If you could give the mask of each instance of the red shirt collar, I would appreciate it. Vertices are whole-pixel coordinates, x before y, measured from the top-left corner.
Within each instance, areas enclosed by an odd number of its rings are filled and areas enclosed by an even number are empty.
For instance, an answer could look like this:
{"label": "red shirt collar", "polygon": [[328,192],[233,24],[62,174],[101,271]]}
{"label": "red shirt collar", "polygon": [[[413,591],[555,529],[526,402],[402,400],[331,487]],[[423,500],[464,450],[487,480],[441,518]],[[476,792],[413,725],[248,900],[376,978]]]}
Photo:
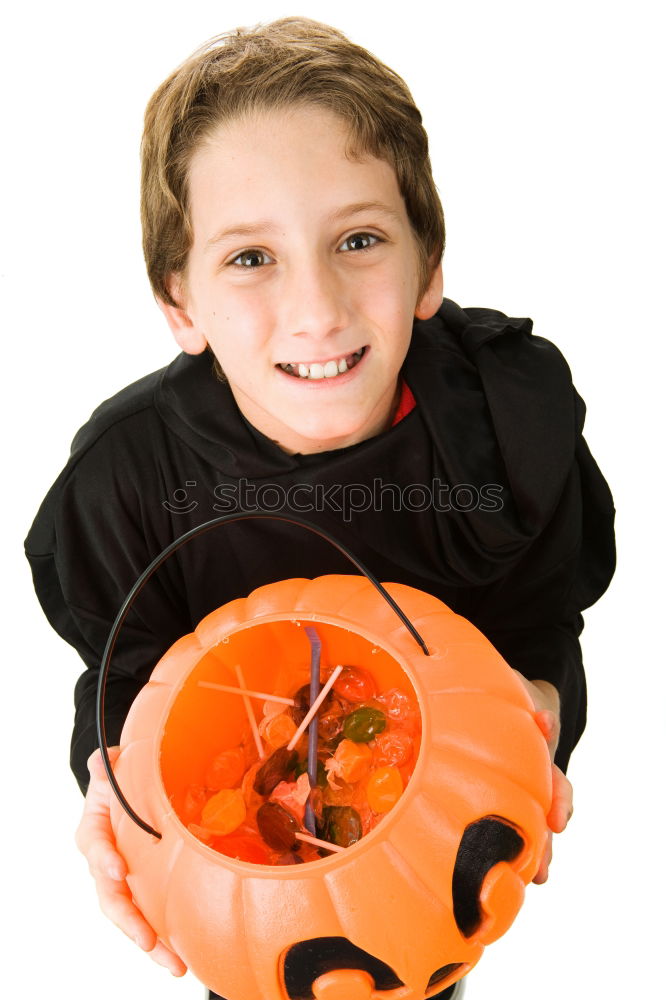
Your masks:
{"label": "red shirt collar", "polygon": [[415,398],[406,382],[402,378],[401,383],[401,393],[399,403],[395,414],[391,426],[395,426],[397,424],[415,408],[416,404]]}

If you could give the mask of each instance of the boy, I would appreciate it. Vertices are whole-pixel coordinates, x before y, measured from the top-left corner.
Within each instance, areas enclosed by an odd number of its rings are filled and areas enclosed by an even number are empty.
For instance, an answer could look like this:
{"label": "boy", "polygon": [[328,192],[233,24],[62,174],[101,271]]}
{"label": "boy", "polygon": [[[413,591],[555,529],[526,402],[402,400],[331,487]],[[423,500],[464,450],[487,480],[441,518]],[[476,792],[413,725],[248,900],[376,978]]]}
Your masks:
{"label": "boy", "polygon": [[[581,436],[584,410],[562,358],[553,346],[531,335],[531,322],[442,301],[443,215],[431,174],[421,117],[401,79],[334,29],[294,17],[212,42],[161,85],[147,108],[143,146],[142,211],[145,256],[152,288],[182,353],[168,368],[148,376],[103,404],[74,439],[71,459],[44,501],[25,543],[37,592],[51,624],[78,650],[88,667],[77,684],[72,766],[87,800],[77,839],[91,866],[104,912],[173,974],[185,973],[183,962],[162,944],[132,902],[108,821],[109,789],[97,755],[94,710],[99,663],[114,616],[136,577],[164,546],[195,524],[234,509],[296,510],[338,534],[381,580],[402,582],[433,593],[480,628],[526,681],[555,759],[551,829],[563,830],[571,811],[571,788],[562,772],[585,724],[585,687],[580,650],[581,610],[596,601],[609,582],[614,563],[611,496]],[[117,742],[127,710],[164,650],[217,606],[277,579],[349,571],[341,555],[282,524],[261,522],[225,527],[179,550],[142,593],[119,638],[107,691],[107,732]],[[546,879],[548,855],[536,880]]]}

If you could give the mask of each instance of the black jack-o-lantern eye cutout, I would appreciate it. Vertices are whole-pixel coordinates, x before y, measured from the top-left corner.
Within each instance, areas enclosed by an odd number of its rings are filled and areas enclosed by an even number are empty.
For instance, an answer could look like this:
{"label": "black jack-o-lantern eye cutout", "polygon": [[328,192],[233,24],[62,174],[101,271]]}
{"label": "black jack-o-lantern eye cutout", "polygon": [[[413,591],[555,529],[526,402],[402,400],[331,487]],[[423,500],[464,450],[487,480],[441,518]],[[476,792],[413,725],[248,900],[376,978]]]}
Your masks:
{"label": "black jack-o-lantern eye cutout", "polygon": [[523,838],[509,822],[499,817],[489,816],[470,824],[465,830],[458,849],[453,875],[452,888],[454,916],[459,929],[465,937],[470,937],[478,930],[483,918],[480,902],[480,893],[486,875],[497,863],[513,861],[522,851],[525,843]]}
{"label": "black jack-o-lantern eye cutout", "polygon": [[[469,939],[479,928],[484,918],[479,897],[487,874],[497,863],[513,861],[523,850],[525,841],[518,831],[506,820],[497,816],[487,816],[471,824],[465,829],[457,853],[452,882],[453,910],[458,929]],[[405,985],[389,965],[355,945],[345,937],[331,936],[304,940],[292,946],[284,956],[283,977],[285,989],[291,1000],[315,1000],[312,984],[321,976],[333,971],[353,969],[367,972],[374,982],[374,988],[377,992],[395,989]],[[449,962],[435,970],[429,978],[427,989],[431,990],[447,980],[461,968],[461,963]]]}

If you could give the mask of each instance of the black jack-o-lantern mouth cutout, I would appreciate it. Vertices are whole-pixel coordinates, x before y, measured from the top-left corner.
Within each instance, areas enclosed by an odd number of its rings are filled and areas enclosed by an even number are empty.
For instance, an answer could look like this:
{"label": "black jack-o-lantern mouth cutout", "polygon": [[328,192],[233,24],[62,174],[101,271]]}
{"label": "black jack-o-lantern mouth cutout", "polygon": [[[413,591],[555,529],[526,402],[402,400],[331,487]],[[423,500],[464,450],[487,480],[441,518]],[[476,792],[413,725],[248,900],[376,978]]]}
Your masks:
{"label": "black jack-o-lantern mouth cutout", "polygon": [[[350,984],[355,987],[354,996],[376,997],[384,993],[388,997],[399,996],[404,983],[390,966],[355,945],[345,937],[326,937],[303,941],[291,947],[285,957],[283,976],[285,989],[291,1000],[333,1000],[337,995],[342,1000],[348,1000]],[[435,970],[428,983],[428,996],[433,987],[440,985],[445,988],[446,981],[462,968],[463,963],[450,963]],[[352,980],[344,976],[330,977],[329,973],[339,973],[343,970],[354,970],[362,974]]]}
{"label": "black jack-o-lantern mouth cutout", "polygon": [[285,989],[291,1000],[314,1000],[313,983],[321,976],[334,970],[351,969],[363,970],[369,974],[373,981],[375,991],[386,991],[405,985],[390,966],[355,945],[344,937],[321,937],[299,942],[291,947],[285,957],[283,975]]}
{"label": "black jack-o-lantern mouth cutout", "polygon": [[[382,993],[391,995],[405,985],[392,967],[340,935],[304,940],[292,946],[285,955],[283,970],[284,989],[291,1000],[346,1000],[345,991],[351,989],[351,981],[342,976],[335,981],[329,974],[354,969],[366,975],[354,979],[354,996],[374,997]],[[457,854],[452,883],[453,908],[457,926],[464,937],[469,938],[480,928],[484,917],[481,895],[485,877],[498,863],[515,861],[524,847],[524,840],[511,824],[499,817],[489,816],[469,825],[464,831]],[[428,981],[426,996],[432,996],[432,989],[441,984],[442,991],[466,963],[448,961],[433,972]]]}

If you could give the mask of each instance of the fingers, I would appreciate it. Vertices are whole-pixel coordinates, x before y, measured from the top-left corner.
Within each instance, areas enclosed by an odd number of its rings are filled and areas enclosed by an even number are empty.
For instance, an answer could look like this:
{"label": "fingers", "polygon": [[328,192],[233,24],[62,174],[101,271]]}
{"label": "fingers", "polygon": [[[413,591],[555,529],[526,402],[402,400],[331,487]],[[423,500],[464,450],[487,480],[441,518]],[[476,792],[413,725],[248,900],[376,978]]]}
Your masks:
{"label": "fingers", "polygon": [[559,740],[561,727],[560,718],[560,698],[558,690],[549,682],[537,679],[532,681],[529,680],[517,670],[513,669],[513,673],[518,677],[529,696],[533,704],[535,712],[535,720],[548,745],[551,758],[553,762]]}
{"label": "fingers", "polygon": [[[166,968],[175,976],[182,976],[188,970],[181,959],[158,939],[157,935],[133,901],[132,894],[126,880],[128,872],[127,864],[117,849],[110,819],[110,806],[112,791],[99,749],[87,760],[91,779],[81,819],[75,835],[76,844],[88,862],[89,869],[95,881],[100,907],[103,913],[158,964]],[[109,758],[113,764],[121,751],[117,747],[109,749]]]}
{"label": "fingers", "polygon": [[100,908],[105,916],[109,919],[141,948],[145,951],[152,951],[157,943],[157,935],[147,922],[133,902],[129,888],[125,880],[115,880],[101,875],[96,878],[96,886]]}
{"label": "fingers", "polygon": [[534,884],[544,884],[548,878],[549,866],[552,859],[552,844],[553,834],[549,830],[546,846],[537,872],[533,879]]}
{"label": "fingers", "polygon": [[100,816],[85,812],[76,833],[75,839],[80,851],[86,857],[91,875],[95,878],[108,878],[115,881],[124,881],[127,875],[127,866],[124,860],[115,847],[115,843],[109,821]]}
{"label": "fingers", "polygon": [[557,720],[554,712],[547,710],[540,710],[535,715],[535,720],[539,728],[547,742],[551,742],[555,735],[557,727]]}
{"label": "fingers", "polygon": [[102,877],[95,880],[101,910],[111,921],[143,950],[149,953],[151,958],[159,965],[166,968],[175,976],[183,976],[188,969],[180,958],[161,942],[132,900],[131,892],[125,881],[117,881]]}
{"label": "fingers", "polygon": [[75,834],[75,840],[79,849],[87,859],[90,871],[94,878],[107,877],[116,880],[123,880],[127,873],[127,866],[115,847],[115,840],[111,825],[109,812],[111,791],[103,765],[100,752],[96,751],[89,760],[88,764],[91,777],[90,787],[86,796],[82,817]]}
{"label": "fingers", "polygon": [[[87,765],[91,778],[107,778],[106,771],[100,748],[97,748],[90,756],[87,761]],[[108,757],[113,766],[120,753],[120,747],[114,746],[107,748]]]}
{"label": "fingers", "polygon": [[557,765],[552,765],[552,778],[553,786],[551,807],[547,817],[547,821],[549,828],[546,846],[537,872],[533,879],[534,884],[544,884],[548,878],[549,867],[552,860],[552,849],[553,833],[561,833],[566,827],[573,813],[573,789],[571,783]]}
{"label": "fingers", "polygon": [[552,803],[547,818],[548,825],[553,832],[560,833],[565,829],[573,813],[573,789],[571,783],[557,765],[553,765],[552,771],[553,781]]}
{"label": "fingers", "polygon": [[177,955],[171,951],[158,939],[156,946],[150,953],[150,957],[159,965],[167,969],[173,976],[178,977],[184,976],[187,971],[187,967]]}
{"label": "fingers", "polygon": [[561,727],[559,717],[556,713],[548,709],[544,709],[535,713],[535,720],[547,743],[551,758],[551,763],[553,761],[559,740]]}

